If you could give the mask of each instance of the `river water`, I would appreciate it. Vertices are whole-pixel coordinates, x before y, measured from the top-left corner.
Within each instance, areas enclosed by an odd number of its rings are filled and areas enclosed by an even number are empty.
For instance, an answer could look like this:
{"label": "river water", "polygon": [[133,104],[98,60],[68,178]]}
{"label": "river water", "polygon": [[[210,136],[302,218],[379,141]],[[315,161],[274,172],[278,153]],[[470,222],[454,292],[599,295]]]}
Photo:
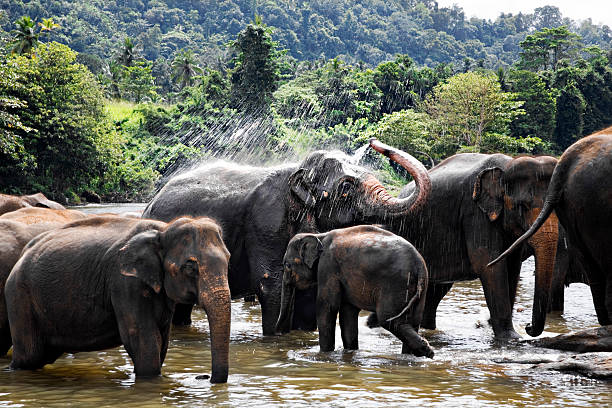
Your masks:
{"label": "river water", "polygon": [[[537,348],[526,343],[496,344],[487,322],[488,314],[480,282],[458,282],[441,303],[438,313],[438,330],[421,330],[437,353],[433,360],[400,354],[401,342],[383,329],[370,329],[365,326],[367,312],[360,313],[359,351],[347,352],[342,351],[339,329],[337,329],[336,352],[318,353],[317,333],[296,332],[280,337],[262,337],[259,304],[233,301],[230,354],[230,374],[227,384],[211,385],[208,380],[197,380],[196,375],[210,373],[210,356],[208,326],[203,310],[195,309],[192,327],[174,329],[161,377],[153,380],[135,380],[132,363],[123,347],[99,352],[81,353],[61,357],[53,364],[34,372],[8,370],[9,358],[0,358],[0,406],[15,407],[95,406],[152,407],[164,405],[181,407],[204,406],[349,406],[386,407],[390,406],[501,407],[545,407],[612,406],[612,383],[569,374],[535,369],[532,364],[507,363],[511,361],[556,360],[571,353]],[[549,315],[545,335],[595,327],[597,323],[588,286],[574,283],[566,292],[565,312],[561,315]],[[520,334],[528,339],[523,327],[530,321],[531,298],[533,291],[533,261],[530,257],[523,265],[514,315],[515,326]],[[85,207],[87,212],[119,212],[141,210],[141,205]]]}

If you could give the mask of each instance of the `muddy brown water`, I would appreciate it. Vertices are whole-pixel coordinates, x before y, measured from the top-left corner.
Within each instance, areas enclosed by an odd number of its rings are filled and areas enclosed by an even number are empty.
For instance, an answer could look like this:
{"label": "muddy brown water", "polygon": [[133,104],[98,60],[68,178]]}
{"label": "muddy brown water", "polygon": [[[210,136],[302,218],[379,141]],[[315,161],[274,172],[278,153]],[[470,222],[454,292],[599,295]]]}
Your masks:
{"label": "muddy brown water", "polygon": [[[612,406],[612,383],[569,374],[535,369],[532,364],[506,363],[512,361],[556,360],[571,353],[537,348],[525,343],[499,344],[494,341],[480,282],[458,282],[441,303],[438,314],[438,330],[421,330],[437,353],[433,360],[400,354],[401,342],[382,329],[371,330],[365,326],[366,312],[360,315],[359,351],[347,352],[342,351],[339,329],[336,334],[336,351],[329,353],[318,353],[317,333],[296,332],[280,337],[262,337],[259,305],[238,300],[233,301],[230,354],[230,374],[227,384],[211,385],[208,380],[197,380],[196,376],[210,372],[210,356],[208,326],[204,312],[196,308],[193,327],[174,329],[161,377],[153,380],[135,380],[132,363],[123,347],[104,351],[66,355],[39,371],[9,371],[9,358],[0,358],[0,406],[21,407],[92,406],[153,407],[162,405],[183,407],[202,406],[365,406],[530,407]],[[566,292],[566,311],[561,315],[549,315],[545,335],[598,326],[587,285],[573,284]],[[523,265],[514,317],[515,325],[522,336],[529,338],[523,328],[530,320],[533,287],[533,260],[529,259]],[[93,206],[85,209],[90,212],[133,211],[143,207],[131,206]]]}

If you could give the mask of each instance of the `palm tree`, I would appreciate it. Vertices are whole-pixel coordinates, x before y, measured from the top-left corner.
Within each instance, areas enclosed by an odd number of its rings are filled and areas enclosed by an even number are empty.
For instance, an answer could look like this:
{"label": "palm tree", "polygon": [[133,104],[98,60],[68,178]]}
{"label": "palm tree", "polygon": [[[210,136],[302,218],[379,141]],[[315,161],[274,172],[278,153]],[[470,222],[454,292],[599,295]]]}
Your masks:
{"label": "palm tree", "polygon": [[123,46],[118,57],[117,58],[117,62],[124,66],[129,67],[133,65],[135,59],[135,55],[134,44],[130,37],[126,37],[124,40]]}
{"label": "palm tree", "polygon": [[45,34],[49,35],[48,34],[55,29],[60,28],[60,25],[54,22],[52,18],[43,18],[42,22],[37,24],[40,26],[40,35]]}
{"label": "palm tree", "polygon": [[191,50],[181,50],[175,57],[171,65],[174,72],[173,79],[180,83],[180,88],[182,89],[187,86],[191,86],[197,74],[202,74],[203,72],[202,68],[196,65],[196,60],[194,52]]}
{"label": "palm tree", "polygon": [[11,53],[21,55],[26,54],[30,54],[35,46],[38,42],[39,34],[35,32],[35,26],[34,21],[27,16],[24,16],[14,22],[16,23],[17,29],[12,30],[11,33],[14,37],[12,42],[13,46]]}

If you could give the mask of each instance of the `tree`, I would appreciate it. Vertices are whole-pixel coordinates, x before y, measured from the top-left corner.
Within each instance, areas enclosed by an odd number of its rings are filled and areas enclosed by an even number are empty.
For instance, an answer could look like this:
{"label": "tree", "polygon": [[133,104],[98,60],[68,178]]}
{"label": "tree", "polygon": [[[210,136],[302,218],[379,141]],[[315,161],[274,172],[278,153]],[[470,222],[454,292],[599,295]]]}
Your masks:
{"label": "tree", "polygon": [[40,35],[48,35],[53,31],[56,29],[60,28],[60,25],[54,22],[53,18],[43,18],[43,21],[38,23],[38,25],[40,28]]}
{"label": "tree", "polygon": [[13,46],[10,53],[19,55],[30,54],[38,42],[39,34],[35,32],[35,22],[28,16],[24,16],[14,22],[18,28],[10,31],[14,38],[12,42]]}
{"label": "tree", "polygon": [[150,62],[137,61],[131,66],[126,66],[123,68],[121,80],[119,84],[119,87],[122,97],[139,103],[146,97],[153,101],[157,100],[158,96],[156,92],[156,88],[152,74],[152,68]]}
{"label": "tree", "polygon": [[584,121],[584,115],[585,103],[582,95],[575,82],[571,80],[561,91],[556,102],[557,109],[555,133],[555,142],[560,149],[564,150],[582,136]]}
{"label": "tree", "polygon": [[173,79],[179,82],[180,89],[193,85],[194,79],[197,74],[203,74],[203,69],[196,65],[195,53],[191,50],[181,50],[175,57],[171,64],[174,74]]}
{"label": "tree", "polygon": [[102,94],[94,77],[83,65],[76,63],[76,53],[64,45],[53,42],[38,45],[35,50],[37,58],[16,55],[0,63],[0,71],[11,81],[0,81],[0,94],[20,101],[19,114],[22,129],[15,128],[15,133],[21,137],[25,151],[36,160],[26,171],[16,172],[10,163],[0,162],[0,173],[9,176],[2,180],[14,189],[27,190],[37,189],[49,193],[63,194],[70,189],[81,189],[104,172],[109,147]]}
{"label": "tree", "polygon": [[478,147],[484,134],[493,132],[494,133],[507,134],[509,123],[518,115],[524,113],[520,108],[522,102],[516,102],[516,95],[502,91],[494,75],[470,72],[456,75],[452,77],[446,82],[435,87],[433,94],[428,97],[425,102],[425,109],[436,123],[439,129],[439,133],[456,141],[457,145],[472,146]]}
{"label": "tree", "polygon": [[122,65],[126,67],[131,67],[134,63],[136,59],[136,52],[134,48],[134,43],[130,37],[125,37],[124,41],[117,57],[117,62]]}
{"label": "tree", "polygon": [[523,50],[520,54],[519,68],[535,71],[542,70],[557,70],[560,61],[564,59],[570,60],[577,56],[580,47],[581,37],[571,32],[564,26],[553,28],[544,28],[532,35],[528,35],[519,45]]}
{"label": "tree", "polygon": [[230,42],[230,46],[239,54],[233,61],[234,66],[231,75],[233,105],[243,110],[258,114],[263,110],[267,110],[272,100],[272,94],[278,87],[278,82],[280,78],[279,57],[284,52],[277,50],[278,43],[271,40],[272,29],[262,24],[249,24],[244,30],[239,33],[236,40]]}
{"label": "tree", "polygon": [[[383,142],[410,153],[418,158],[424,163],[429,163],[432,158],[432,148],[435,150],[434,146],[435,142],[431,135],[431,122],[429,117],[426,113],[416,112],[411,109],[407,109],[384,115],[372,130],[368,132],[368,136],[374,136]],[[441,160],[443,156],[436,156],[436,160]]]}
{"label": "tree", "polygon": [[534,21],[533,23],[536,30],[541,30],[547,28],[551,28],[558,27],[562,25],[562,15],[559,8],[555,6],[542,6],[544,7],[535,8],[533,17]]}
{"label": "tree", "polygon": [[516,137],[536,136],[547,141],[552,141],[555,127],[556,103],[557,90],[551,89],[540,75],[531,71],[521,70],[514,70],[509,73],[510,90],[516,94],[518,99],[524,101],[522,108],[526,111],[526,115],[517,116],[511,124],[511,133]]}

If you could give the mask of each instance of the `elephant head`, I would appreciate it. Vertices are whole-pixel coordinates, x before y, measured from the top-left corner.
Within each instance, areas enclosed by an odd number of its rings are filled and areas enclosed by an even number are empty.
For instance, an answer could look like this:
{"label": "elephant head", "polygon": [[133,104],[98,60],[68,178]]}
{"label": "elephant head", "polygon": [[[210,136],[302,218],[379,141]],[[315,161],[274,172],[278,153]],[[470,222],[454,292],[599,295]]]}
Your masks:
{"label": "elephant head", "polygon": [[[543,156],[534,158],[528,157],[520,157],[512,160],[503,168],[495,167],[486,169],[479,173],[474,183],[472,197],[481,211],[485,213],[491,222],[501,222],[505,231],[511,232],[513,240],[521,236],[533,224],[543,205],[550,179],[557,160],[552,157]],[[528,244],[535,256],[536,276],[532,321],[526,328],[528,335],[537,336],[542,332],[548,308],[551,285],[558,240],[558,219],[552,215],[538,232],[529,239]]]}
{"label": "elephant head", "polygon": [[54,201],[48,199],[44,194],[40,193],[30,195],[26,195],[19,197],[22,199],[28,204],[33,207],[37,207],[55,209],[65,209],[65,207],[58,203]]}
{"label": "elephant head", "polygon": [[210,327],[212,362],[212,371],[211,382],[226,382],[228,374],[228,358],[231,315],[230,292],[227,278],[228,270],[229,254],[223,242],[220,227],[211,219],[203,217],[195,219],[181,218],[167,224],[164,230],[151,229],[135,234],[120,250],[120,272],[126,276],[137,277],[159,294],[163,290],[168,297],[176,303],[199,304],[205,309]]}
{"label": "elephant head", "polygon": [[[338,151],[329,152],[317,151],[309,155],[291,176],[289,182],[293,201],[298,203],[303,215],[307,213],[311,214],[316,222],[316,230],[323,231],[365,223],[375,223],[408,215],[414,212],[426,202],[430,190],[430,180],[427,171],[423,165],[411,156],[401,151],[397,153],[395,160],[413,176],[417,187],[410,197],[399,199],[391,196],[370,171],[353,163],[346,155]],[[378,146],[387,147],[380,142],[376,142]]]}
{"label": "elephant head", "polygon": [[322,243],[315,234],[297,234],[289,243],[283,261],[284,268],[283,277],[283,283],[281,295],[281,308],[280,313],[276,327],[276,332],[279,334],[283,333],[284,328],[288,326],[292,319],[295,294],[295,289],[305,290],[316,286],[317,282],[317,271],[318,261],[322,251]]}

